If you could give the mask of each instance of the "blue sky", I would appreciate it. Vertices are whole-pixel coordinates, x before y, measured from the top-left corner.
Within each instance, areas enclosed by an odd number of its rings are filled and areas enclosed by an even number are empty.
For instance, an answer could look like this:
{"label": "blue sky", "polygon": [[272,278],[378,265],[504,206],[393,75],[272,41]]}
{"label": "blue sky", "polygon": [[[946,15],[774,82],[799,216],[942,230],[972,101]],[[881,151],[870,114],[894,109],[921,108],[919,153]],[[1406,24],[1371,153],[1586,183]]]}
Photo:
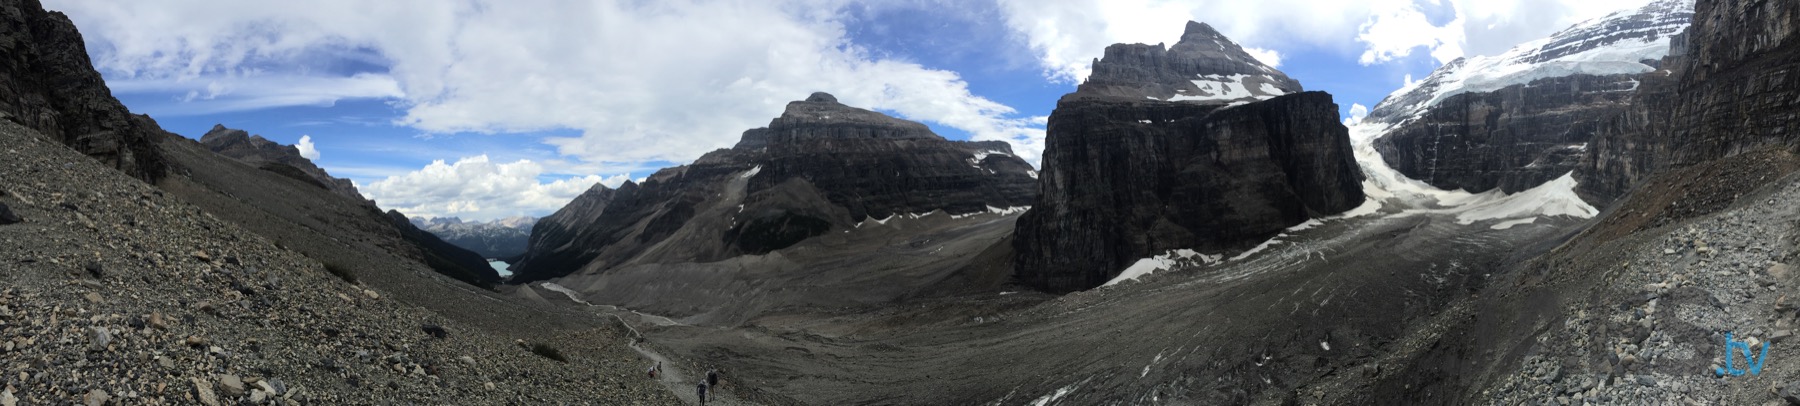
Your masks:
{"label": "blue sky", "polygon": [[1242,45],[1279,58],[1278,68],[1310,89],[1331,92],[1347,117],[1354,103],[1371,107],[1394,89],[1457,56],[1497,54],[1510,46],[1645,0],[1563,1],[1559,0],[1183,1],[1146,0],[980,1],[899,0],[863,2],[833,0],[522,2],[407,0],[376,2],[337,0],[297,3],[196,0],[158,0],[119,4],[50,0],[44,6],[67,12],[83,32],[95,63],[120,99],[135,112],[150,114],[170,131],[196,138],[218,123],[287,144],[309,141],[319,153],[316,162],[337,176],[350,178],[383,206],[415,215],[478,219],[547,214],[596,182],[615,186],[734,143],[740,133],[778,115],[782,105],[814,91],[832,92],[845,103],[923,122],[950,139],[1006,140],[1034,163],[1044,137],[1042,120],[1085,74],[1086,62],[1114,42],[1175,43],[1188,19],[1210,22]]}

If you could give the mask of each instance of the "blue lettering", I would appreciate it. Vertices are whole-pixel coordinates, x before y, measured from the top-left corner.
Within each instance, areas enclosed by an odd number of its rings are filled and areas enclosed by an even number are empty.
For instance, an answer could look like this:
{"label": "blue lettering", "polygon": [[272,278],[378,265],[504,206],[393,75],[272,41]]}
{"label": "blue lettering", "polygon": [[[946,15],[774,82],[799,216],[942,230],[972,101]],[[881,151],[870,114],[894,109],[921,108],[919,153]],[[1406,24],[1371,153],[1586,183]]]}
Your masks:
{"label": "blue lettering", "polygon": [[[1745,374],[1758,375],[1762,369],[1763,364],[1766,359],[1769,342],[1763,342],[1760,354],[1753,353],[1751,346],[1746,342],[1733,340],[1732,335],[1729,331],[1726,335],[1725,363],[1724,367],[1714,371],[1721,376],[1728,374],[1736,376],[1740,376]],[[1746,368],[1736,368],[1732,360],[1733,354],[1740,350],[1746,360]]]}

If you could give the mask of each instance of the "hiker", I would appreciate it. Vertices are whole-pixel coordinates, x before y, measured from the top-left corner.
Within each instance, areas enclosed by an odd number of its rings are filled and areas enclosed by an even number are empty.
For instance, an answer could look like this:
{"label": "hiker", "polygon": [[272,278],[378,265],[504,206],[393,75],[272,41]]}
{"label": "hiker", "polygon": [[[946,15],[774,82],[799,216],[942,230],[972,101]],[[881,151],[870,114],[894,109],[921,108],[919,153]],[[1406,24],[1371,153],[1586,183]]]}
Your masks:
{"label": "hiker", "polygon": [[704,405],[707,401],[708,389],[707,383],[704,379],[696,382],[696,395],[699,400],[700,404]]}
{"label": "hiker", "polygon": [[661,367],[660,360],[647,370],[648,377],[655,379],[660,371]]}
{"label": "hiker", "polygon": [[719,377],[720,373],[718,369],[716,368],[709,370],[706,374],[706,379],[708,386],[713,387],[717,387],[719,382]]}

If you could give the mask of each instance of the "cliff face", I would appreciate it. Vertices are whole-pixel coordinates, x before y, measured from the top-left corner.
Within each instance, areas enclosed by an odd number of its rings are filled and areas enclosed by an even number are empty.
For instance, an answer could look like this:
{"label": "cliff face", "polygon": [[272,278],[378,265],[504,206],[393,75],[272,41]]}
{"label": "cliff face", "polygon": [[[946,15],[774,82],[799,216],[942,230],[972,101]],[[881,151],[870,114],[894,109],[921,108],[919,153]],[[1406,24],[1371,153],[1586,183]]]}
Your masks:
{"label": "cliff face", "polygon": [[513,267],[515,284],[553,278],[580,271],[599,272],[631,264],[710,262],[742,255],[766,254],[833,230],[845,230],[867,220],[884,220],[896,215],[927,213],[938,210],[958,214],[1025,205],[1031,201],[1035,172],[1002,143],[954,142],[933,134],[923,125],[840,104],[830,94],[816,93],[806,100],[793,102],[767,127],[746,131],[738,145],[706,154],[692,164],[658,171],[642,183],[628,182],[615,191],[598,185],[534,227],[527,254]]}
{"label": "cliff face", "polygon": [[1627,100],[1640,83],[1636,75],[1578,75],[1537,80],[1527,85],[1516,85],[1489,92],[1453,95],[1375,140],[1375,145],[1388,165],[1405,175],[1445,190],[1461,189],[1477,193],[1499,188],[1510,194],[1543,184],[1575,169],[1604,118],[1622,113],[1628,106]]}
{"label": "cliff face", "polygon": [[1800,51],[1800,4],[1785,2],[1722,0],[1698,2],[1695,7],[1694,24],[1672,45],[1671,54],[1662,64],[1669,69],[1655,73],[1637,93],[1634,108],[1607,122],[1591,147],[1594,155],[1582,164],[1583,194],[1610,201],[1629,192],[1632,187],[1654,173],[1765,148],[1800,151],[1800,133],[1792,130],[1800,115]]}
{"label": "cliff face", "polygon": [[[1259,78],[1217,88],[1216,94],[1250,95],[1242,97],[1157,97],[1155,93],[1127,94],[1123,83],[1139,76],[1115,76],[1132,69],[1099,69],[1077,92],[1064,97],[1050,119],[1038,200],[1018,222],[1013,245],[1016,277],[1021,282],[1047,291],[1064,292],[1100,286],[1136,260],[1173,249],[1219,250],[1242,248],[1310,218],[1337,213],[1358,206],[1364,199],[1346,128],[1339,121],[1330,95],[1318,91],[1281,95],[1283,87],[1271,86],[1270,94],[1258,94],[1245,89],[1287,78],[1258,63],[1203,24],[1191,23],[1182,43],[1166,52],[1172,55],[1112,61],[1110,46],[1108,59],[1096,62],[1096,67],[1162,60],[1221,59],[1225,62],[1184,64],[1189,68],[1231,65],[1233,70],[1188,73],[1199,82],[1215,77]],[[1227,54],[1183,54],[1193,49],[1225,49]]]}
{"label": "cliff face", "polygon": [[45,11],[37,0],[7,0],[0,5],[0,58],[0,118],[19,123],[133,177],[153,183],[166,173],[165,161],[153,145],[167,134],[152,120],[145,116],[134,116],[114,98],[100,74],[93,69],[82,38],[73,23],[60,13]]}
{"label": "cliff face", "polygon": [[309,183],[354,200],[366,200],[348,179],[333,177],[300,154],[297,148],[272,142],[260,136],[254,136],[243,130],[226,128],[222,125],[217,125],[201,137],[201,143],[213,152],[242,161],[258,168]]}
{"label": "cliff face", "polygon": [[1587,154],[1589,142],[1609,118],[1623,113],[1632,103],[1632,97],[1659,63],[1673,37],[1692,21],[1691,0],[1661,0],[1634,10],[1628,10],[1573,26],[1546,38],[1522,44],[1499,55],[1456,60],[1441,67],[1419,83],[1396,92],[1377,105],[1365,121],[1388,128],[1374,143],[1388,165],[1405,175],[1443,189],[1482,192],[1497,188],[1510,193],[1534,187],[1576,169]]}

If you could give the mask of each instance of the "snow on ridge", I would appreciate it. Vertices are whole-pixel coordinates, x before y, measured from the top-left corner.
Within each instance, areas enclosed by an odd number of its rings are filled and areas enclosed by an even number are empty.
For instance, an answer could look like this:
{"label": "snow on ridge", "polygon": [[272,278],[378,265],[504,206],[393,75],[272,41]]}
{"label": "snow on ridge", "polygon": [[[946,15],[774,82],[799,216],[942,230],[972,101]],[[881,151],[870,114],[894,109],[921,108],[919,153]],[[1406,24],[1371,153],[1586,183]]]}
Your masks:
{"label": "snow on ridge", "polygon": [[[1407,84],[1391,93],[1374,110],[1400,109],[1401,114],[1375,114],[1398,123],[1415,119],[1427,109],[1450,97],[1464,93],[1490,92],[1509,86],[1527,84],[1535,80],[1583,74],[1595,75],[1640,74],[1655,71],[1653,67],[1640,62],[1644,60],[1659,60],[1668,54],[1672,37],[1686,27],[1686,23],[1675,24],[1678,14],[1692,11],[1692,2],[1674,6],[1660,2],[1639,8],[1624,10],[1577,24],[1550,36],[1520,44],[1498,55],[1470,57],[1444,65],[1423,80]],[[1611,39],[1594,48],[1578,52],[1568,51]]]}
{"label": "snow on ridge", "polygon": [[[1265,100],[1287,94],[1287,92],[1273,85],[1273,78],[1266,75],[1259,75],[1253,76],[1244,74],[1224,75],[1212,74],[1214,75],[1196,75],[1199,79],[1191,80],[1198,90],[1183,94],[1179,93],[1165,100],[1170,102],[1191,101],[1237,101],[1246,99]],[[1253,89],[1245,82],[1245,78],[1254,78],[1260,81],[1260,85]]]}
{"label": "snow on ridge", "polygon": [[1102,286],[1109,286],[1133,280],[1153,273],[1186,265],[1210,265],[1222,262],[1223,254],[1203,254],[1190,249],[1169,250],[1166,253],[1139,260]]}
{"label": "snow on ridge", "polygon": [[747,179],[751,178],[760,173],[762,166],[758,165],[740,175],[740,178]]}
{"label": "snow on ridge", "polygon": [[[1364,189],[1371,202],[1377,202],[1381,205],[1394,204],[1403,210],[1394,216],[1403,216],[1428,213],[1455,214],[1459,224],[1466,225],[1481,221],[1561,216],[1580,218],[1593,218],[1599,211],[1579,197],[1575,190],[1578,185],[1572,171],[1550,182],[1517,193],[1507,194],[1498,189],[1477,194],[1462,190],[1446,191],[1407,177],[1387,165],[1373,146],[1374,138],[1390,130],[1392,124],[1366,122],[1350,127],[1354,155],[1365,175]],[[1373,213],[1382,207],[1377,205],[1374,209],[1358,208],[1346,213],[1359,212]],[[1571,148],[1586,148],[1582,145]]]}

